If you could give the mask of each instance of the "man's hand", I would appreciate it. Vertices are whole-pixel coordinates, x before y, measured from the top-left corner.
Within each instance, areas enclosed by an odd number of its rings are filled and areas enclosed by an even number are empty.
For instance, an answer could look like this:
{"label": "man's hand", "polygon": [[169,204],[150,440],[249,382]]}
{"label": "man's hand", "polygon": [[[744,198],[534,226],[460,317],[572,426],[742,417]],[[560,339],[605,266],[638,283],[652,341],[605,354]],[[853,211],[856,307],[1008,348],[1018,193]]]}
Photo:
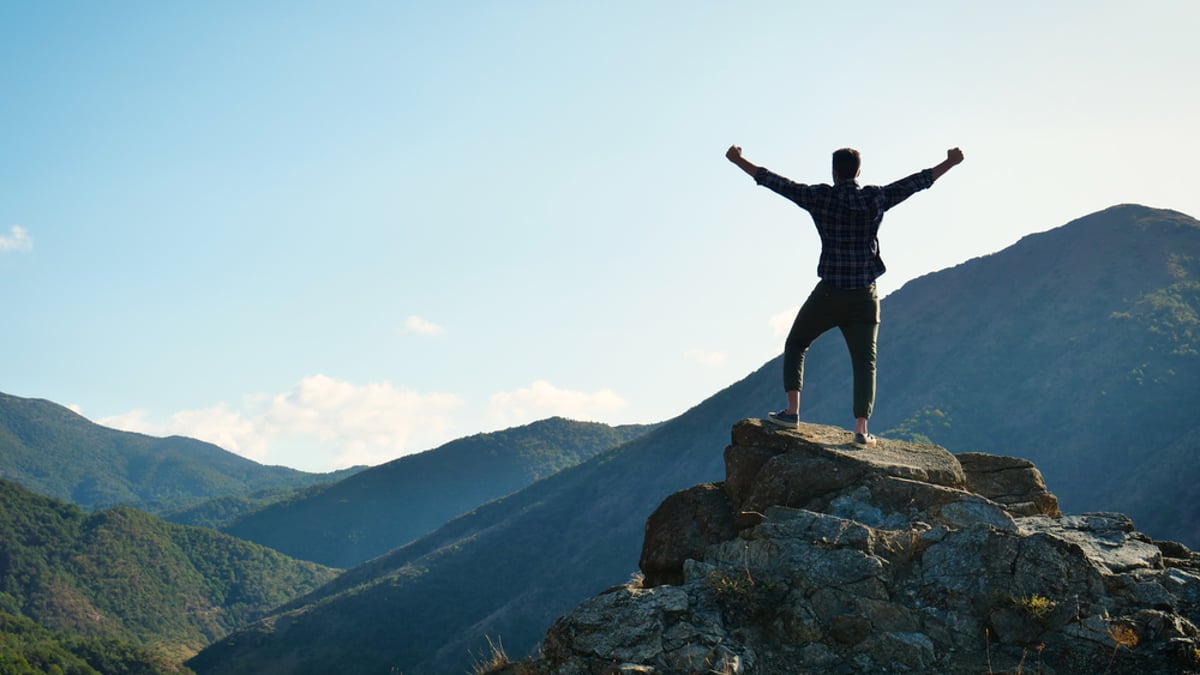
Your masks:
{"label": "man's hand", "polygon": [[962,162],[964,158],[962,151],[958,148],[947,149],[947,156],[945,160],[936,166],[932,167],[933,176],[935,181],[947,172],[951,168]]}
{"label": "man's hand", "polygon": [[744,171],[753,178],[756,174],[759,167],[750,162],[743,157],[741,147],[736,145],[731,145],[726,154],[726,158]]}

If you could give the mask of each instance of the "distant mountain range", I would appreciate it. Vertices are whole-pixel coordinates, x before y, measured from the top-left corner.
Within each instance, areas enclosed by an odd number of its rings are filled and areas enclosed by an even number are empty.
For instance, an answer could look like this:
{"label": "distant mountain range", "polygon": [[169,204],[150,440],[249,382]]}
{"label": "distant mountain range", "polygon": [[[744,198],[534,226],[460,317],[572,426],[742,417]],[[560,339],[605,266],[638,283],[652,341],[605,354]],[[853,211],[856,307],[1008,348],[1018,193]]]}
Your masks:
{"label": "distant mountain range", "polygon": [[[320,475],[258,465],[206,443],[179,437],[161,439],[103,428],[54,403],[0,394],[0,472],[44,489],[81,497],[81,505],[65,503],[0,478],[0,672],[9,656],[48,671],[55,665],[69,672],[173,672],[184,658],[276,605],[332,579],[338,571],[321,565],[293,560],[271,549],[208,529],[167,522],[124,505],[89,514],[79,507],[95,508],[120,497],[143,508],[190,504],[167,512],[176,521],[228,528],[307,557],[350,566],[407,542],[459,515],[653,429],[648,425],[612,426],[554,418],[494,433],[478,434],[373,468]],[[340,476],[361,477],[328,484],[311,483]]]}
{"label": "distant mountain range", "polygon": [[[1200,222],[1176,212],[1123,204],[1024,239],[1004,251],[914,280],[884,300],[879,350],[879,403],[872,427],[881,435],[934,441],[956,452],[979,451],[1026,457],[1036,462],[1065,511],[1114,510],[1130,513],[1140,529],[1155,538],[1200,545],[1197,457],[1200,419]],[[555,617],[607,586],[623,582],[636,569],[645,519],[667,494],[724,475],[722,452],[733,422],[779,407],[781,395],[778,358],[679,417],[617,448],[459,517],[425,537],[349,571],[326,586],[206,649],[188,663],[199,673],[271,673],[285,660],[290,672],[323,673],[351,666],[362,671],[461,672],[487,648],[486,637],[497,638],[515,655],[531,648]],[[849,361],[836,331],[816,342],[807,362],[802,418],[814,422],[846,425],[850,420]]]}
{"label": "distant mountain range", "polygon": [[[338,480],[359,471],[362,467],[324,474],[314,474],[277,466],[265,466],[202,441],[178,436],[159,438],[111,429],[96,424],[58,404],[0,393],[0,477],[20,483],[35,492],[92,509],[122,504],[159,514],[194,506],[211,498],[221,497],[227,501],[225,517],[231,517],[271,496],[278,498],[300,487]],[[235,495],[245,500],[240,506],[228,500]]]}
{"label": "distant mountain range", "polygon": [[4,617],[0,645],[10,642],[4,636],[10,629],[31,632],[12,616],[33,621],[44,629],[118,641],[143,647],[176,663],[237,627],[264,615],[268,610],[333,579],[339,571],[309,562],[290,559],[276,551],[207,529],[171,524],[138,510],[122,506],[87,514],[78,506],[36,494],[11,481],[0,479],[0,617]]}
{"label": "distant mountain range", "polygon": [[471,653],[482,654],[487,650],[486,636],[498,637],[517,654],[529,648],[560,613],[606,586],[626,580],[636,568],[646,516],[662,497],[686,486],[697,472],[723,472],[720,442],[730,427],[717,411],[735,403],[728,390],[688,413],[626,444],[455,519],[433,533],[349,571],[324,588],[283,608],[280,616],[253,625],[199,654],[187,664],[199,673],[273,673],[272,665],[288,658],[298,674],[332,672],[347,662],[366,673],[394,667],[405,673],[461,673],[471,665]]}
{"label": "distant mountain range", "polygon": [[408,456],[366,470],[340,482],[315,487],[244,516],[222,529],[230,534],[274,548],[294,557],[337,567],[351,567],[414,540],[459,515],[485,503],[508,494],[642,434],[652,427],[636,425],[618,427],[553,418],[520,427],[462,438],[426,452]]}

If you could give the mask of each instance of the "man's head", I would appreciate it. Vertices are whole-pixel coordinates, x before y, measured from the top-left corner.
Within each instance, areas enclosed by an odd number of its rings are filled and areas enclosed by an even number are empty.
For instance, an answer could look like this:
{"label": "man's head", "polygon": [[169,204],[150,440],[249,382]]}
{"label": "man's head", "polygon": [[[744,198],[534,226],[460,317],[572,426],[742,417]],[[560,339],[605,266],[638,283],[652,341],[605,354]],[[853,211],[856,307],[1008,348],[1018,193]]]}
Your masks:
{"label": "man's head", "polygon": [[841,148],[834,152],[832,158],[832,168],[833,178],[835,182],[857,178],[860,170],[861,159],[858,151],[851,148]]}

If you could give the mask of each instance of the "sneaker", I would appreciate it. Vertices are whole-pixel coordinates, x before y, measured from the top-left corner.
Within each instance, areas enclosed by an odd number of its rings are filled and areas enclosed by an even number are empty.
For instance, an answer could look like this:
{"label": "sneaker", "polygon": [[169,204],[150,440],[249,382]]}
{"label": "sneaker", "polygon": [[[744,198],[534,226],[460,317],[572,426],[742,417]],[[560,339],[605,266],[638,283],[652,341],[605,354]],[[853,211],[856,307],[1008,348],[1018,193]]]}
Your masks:
{"label": "sneaker", "polygon": [[859,433],[855,433],[854,440],[855,445],[863,447],[874,446],[877,442],[875,437],[869,433],[863,434]]}
{"label": "sneaker", "polygon": [[796,428],[799,422],[799,418],[798,414],[787,414],[786,409],[778,412],[772,412],[768,414],[767,421],[779,426],[789,428]]}

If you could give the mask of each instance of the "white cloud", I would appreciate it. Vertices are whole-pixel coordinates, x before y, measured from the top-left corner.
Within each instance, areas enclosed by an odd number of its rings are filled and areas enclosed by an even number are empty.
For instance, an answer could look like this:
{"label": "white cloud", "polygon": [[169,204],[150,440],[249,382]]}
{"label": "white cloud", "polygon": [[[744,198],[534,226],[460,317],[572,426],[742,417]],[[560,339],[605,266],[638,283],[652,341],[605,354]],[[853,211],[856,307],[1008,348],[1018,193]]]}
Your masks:
{"label": "white cloud", "polygon": [[406,331],[423,335],[432,336],[436,336],[445,332],[445,328],[439,325],[418,316],[412,315],[407,318],[405,324]]}
{"label": "white cloud", "polygon": [[147,411],[143,409],[135,409],[123,414],[97,419],[95,423],[108,427],[125,431],[148,434],[160,433],[161,429],[154,426],[147,418]]}
{"label": "white cloud", "polygon": [[360,463],[375,464],[431,447],[451,438],[455,427],[453,412],[462,407],[461,397],[442,393],[425,394],[397,388],[387,382],[358,386],[321,375],[306,378],[290,392],[273,397],[267,412],[261,418],[263,429],[272,438],[316,441],[337,452],[331,465],[344,466]]}
{"label": "white cloud", "polygon": [[685,356],[690,360],[701,365],[708,366],[719,366],[726,362],[727,356],[724,352],[703,350],[695,348],[685,352]]}
{"label": "white cloud", "polygon": [[266,460],[269,449],[268,440],[260,427],[237,411],[230,410],[223,402],[214,406],[202,409],[182,411],[173,415],[165,433],[196,438],[215,444],[222,448],[260,462]]}
{"label": "white cloud", "polygon": [[581,420],[599,420],[607,418],[625,406],[626,402],[612,390],[606,388],[590,393],[560,389],[544,380],[537,380],[527,387],[510,392],[500,392],[491,397],[488,408],[489,418],[495,423],[507,426],[525,423],[554,416],[559,416]]}
{"label": "white cloud", "polygon": [[798,304],[777,314],[773,315],[769,318],[769,324],[775,337],[785,337],[790,331],[800,307]]}
{"label": "white cloud", "polygon": [[0,235],[0,253],[12,251],[25,252],[31,251],[33,247],[33,241],[25,229],[19,226],[11,226],[9,235]]}
{"label": "white cloud", "polygon": [[609,388],[588,393],[561,389],[542,379],[518,390],[494,394],[485,408],[462,417],[467,402],[460,396],[447,393],[425,393],[399,388],[387,382],[360,385],[323,375],[306,376],[290,390],[280,394],[246,396],[236,406],[223,403],[174,413],[165,421],[154,421],[144,408],[97,420],[105,426],[156,436],[180,435],[204,440],[261,463],[283,465],[309,471],[326,471],[360,464],[375,465],[434,447],[492,425],[506,427],[555,416],[606,422],[627,403]]}
{"label": "white cloud", "polygon": [[154,435],[182,435],[211,442],[227,450],[265,464],[279,464],[310,471],[324,471],[360,464],[375,465],[409,454],[435,447],[454,438],[458,430],[454,413],[463,405],[461,398],[453,394],[435,393],[426,394],[398,388],[387,382],[359,386],[320,374],[302,379],[291,391],[273,396],[251,396],[244,399],[240,411],[221,403],[206,408],[176,412],[167,423],[152,423],[142,409],[96,421],[104,426]]}

